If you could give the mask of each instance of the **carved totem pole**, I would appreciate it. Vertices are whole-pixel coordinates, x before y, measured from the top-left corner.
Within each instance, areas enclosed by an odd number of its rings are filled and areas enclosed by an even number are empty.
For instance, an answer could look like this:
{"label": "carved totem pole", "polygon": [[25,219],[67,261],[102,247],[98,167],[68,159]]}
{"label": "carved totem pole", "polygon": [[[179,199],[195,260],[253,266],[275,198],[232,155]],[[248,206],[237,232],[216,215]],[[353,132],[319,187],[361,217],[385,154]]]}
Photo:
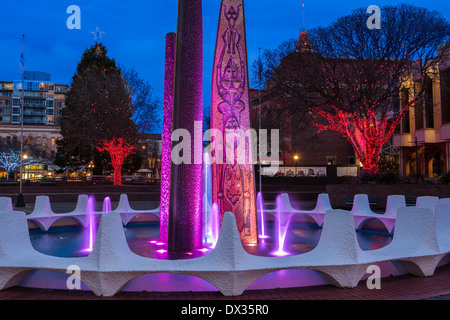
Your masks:
{"label": "carved totem pole", "polygon": [[[251,129],[249,103],[249,89],[246,38],[244,10],[243,0],[222,0],[213,68],[211,107],[211,127],[220,130],[222,134],[223,154],[223,161],[217,158],[217,154],[212,154],[215,162],[212,166],[212,202],[218,204],[222,215],[226,212],[233,212],[236,218],[241,239],[244,244],[254,244],[258,243],[254,168],[252,159],[248,159],[244,164],[238,161],[238,150],[245,150],[246,154],[251,155],[253,141],[239,137],[239,133]],[[238,136],[237,141],[233,140],[231,144],[227,141],[227,136]],[[227,158],[227,153],[234,155],[234,159]]]}

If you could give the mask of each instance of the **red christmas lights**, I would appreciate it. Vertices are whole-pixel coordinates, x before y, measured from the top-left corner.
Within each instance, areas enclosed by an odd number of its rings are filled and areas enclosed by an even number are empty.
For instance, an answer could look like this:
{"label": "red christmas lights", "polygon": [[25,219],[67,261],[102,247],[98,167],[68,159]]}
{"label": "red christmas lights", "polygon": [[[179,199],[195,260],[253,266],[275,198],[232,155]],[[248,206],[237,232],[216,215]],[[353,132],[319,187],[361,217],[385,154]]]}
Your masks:
{"label": "red christmas lights", "polygon": [[135,145],[131,145],[126,142],[124,138],[117,138],[119,139],[114,138],[113,140],[109,141],[103,141],[104,148],[98,147],[97,148],[100,152],[105,151],[109,153],[111,157],[111,161],[114,168],[114,185],[122,185],[121,171],[123,163],[127,156],[133,153],[135,149]]}
{"label": "red christmas lights", "polygon": [[312,111],[326,120],[327,124],[322,124],[315,122],[311,123],[319,128],[318,133],[322,131],[329,130],[340,132],[351,144],[354,150],[362,163],[364,171],[375,174],[379,171],[379,158],[383,145],[387,143],[390,138],[394,134],[395,130],[412,105],[417,102],[417,98],[414,99],[404,106],[400,113],[392,119],[387,118],[381,118],[376,111],[376,107],[370,108],[362,115],[356,112],[350,112],[344,111],[334,106],[328,106],[325,108],[312,108]]}

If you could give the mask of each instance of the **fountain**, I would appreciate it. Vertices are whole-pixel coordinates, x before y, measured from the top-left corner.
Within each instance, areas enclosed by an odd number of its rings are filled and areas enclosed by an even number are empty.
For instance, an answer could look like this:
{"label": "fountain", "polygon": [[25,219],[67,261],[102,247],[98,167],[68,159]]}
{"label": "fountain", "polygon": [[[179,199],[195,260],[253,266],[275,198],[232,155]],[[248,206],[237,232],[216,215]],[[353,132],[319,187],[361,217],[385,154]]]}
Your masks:
{"label": "fountain", "polygon": [[[248,288],[254,289],[326,284],[334,284],[341,287],[355,287],[363,276],[366,265],[403,261],[386,267],[385,273],[395,275],[409,273],[431,276],[438,262],[450,252],[447,229],[450,225],[450,219],[444,219],[447,207],[436,211],[436,220],[431,210],[422,208],[400,208],[396,214],[386,218],[395,220],[396,238],[390,243],[390,235],[382,246],[376,246],[376,252],[364,251],[359,247],[352,213],[324,206],[324,195],[320,196],[313,213],[291,208],[287,194],[276,197],[276,210],[267,210],[261,193],[255,196],[254,174],[251,166],[234,163],[223,165],[212,164],[206,155],[204,164],[171,164],[170,177],[162,185],[160,222],[153,237],[139,235],[128,241],[124,226],[129,223],[128,215],[141,214],[129,207],[127,196],[119,210],[111,211],[111,198],[105,198],[98,229],[93,197],[89,197],[84,215],[85,226],[83,244],[88,256],[66,260],[38,252],[30,243],[26,214],[8,211],[0,213],[0,290],[17,284],[32,287],[59,286],[46,279],[63,278],[64,289],[68,264],[79,264],[86,286],[98,295],[110,296],[120,291],[155,291],[153,276],[157,274],[163,278],[163,290],[199,291],[219,290],[225,295],[238,295]],[[212,127],[230,131],[248,128],[248,75],[246,71],[245,33],[242,0],[223,0],[221,7],[215,63],[212,114]],[[170,64],[174,68],[173,121],[172,128],[164,131],[164,138],[176,129],[181,128],[193,132],[192,124],[200,120],[202,91],[201,60],[201,0],[180,0],[175,64]],[[288,237],[296,236],[300,238],[304,233],[300,228],[290,233],[293,215],[319,215],[324,224],[312,230],[320,234],[320,239],[289,253],[286,247]],[[247,252],[266,249],[267,242],[258,247],[258,239],[267,239],[269,235],[265,217],[273,213],[275,225],[272,246],[258,257]],[[52,222],[58,218],[51,210],[48,199],[41,199],[40,211],[33,219]],[[174,273],[196,277],[196,281],[180,281]],[[174,48],[175,35],[168,36],[168,47]],[[437,231],[435,221],[442,221]],[[167,157],[167,142],[163,152]],[[73,217],[81,216],[77,209]],[[33,271],[24,278],[25,271]],[[198,145],[199,141],[193,141],[192,146]],[[167,286],[170,281],[178,285]],[[181,259],[190,259],[188,264]],[[170,107],[167,114],[170,119]]]}
{"label": "fountain", "polygon": [[265,211],[264,201],[262,192],[258,192],[257,195],[257,210],[258,214],[259,230],[259,238],[262,239],[267,239],[268,235],[266,233]]}
{"label": "fountain", "polygon": [[284,250],[285,248],[286,235],[288,230],[290,221],[291,219],[291,215],[289,211],[284,210],[283,201],[282,195],[278,195],[276,199],[276,218],[275,222],[276,228],[275,232],[276,240],[276,249],[278,250],[273,253],[277,256],[284,256],[289,254]]}
{"label": "fountain", "polygon": [[92,252],[94,246],[96,234],[97,226],[95,212],[95,200],[92,196],[88,198],[86,216],[88,220],[88,223],[86,235],[86,245],[84,251],[88,252]]}
{"label": "fountain", "polygon": [[105,214],[106,214],[112,211],[111,201],[110,197],[106,197],[104,200],[103,204],[102,213]]}

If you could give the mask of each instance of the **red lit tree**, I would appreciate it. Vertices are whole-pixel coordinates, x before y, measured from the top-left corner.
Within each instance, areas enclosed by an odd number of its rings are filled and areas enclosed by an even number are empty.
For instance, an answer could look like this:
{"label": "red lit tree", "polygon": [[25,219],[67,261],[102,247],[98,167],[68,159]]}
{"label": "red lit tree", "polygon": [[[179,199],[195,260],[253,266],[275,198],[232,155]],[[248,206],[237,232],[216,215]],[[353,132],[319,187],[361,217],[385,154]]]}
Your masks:
{"label": "red lit tree", "polygon": [[105,151],[109,152],[114,170],[114,185],[121,185],[121,171],[124,159],[133,152],[138,139],[138,131],[132,119],[134,111],[132,100],[132,93],[128,84],[124,79],[114,60],[107,57],[107,49],[101,44],[96,44],[85,51],[79,64],[70,89],[66,98],[66,106],[63,111],[60,123],[65,147],[69,153],[79,149],[84,151],[78,156],[83,156],[86,163],[93,159],[96,152]]}
{"label": "red lit tree", "polygon": [[[287,55],[276,69],[268,72],[272,75],[266,84],[266,94],[276,96],[284,100],[293,115],[300,114],[301,118],[299,122],[310,123],[317,127],[319,132],[327,130],[337,131],[349,141],[363,165],[363,170],[375,174],[378,170],[379,157],[383,146],[390,139],[410,108],[424,96],[426,80],[434,76],[439,62],[448,50],[450,37],[450,25],[438,12],[403,4],[396,6],[387,6],[382,8],[382,30],[368,30],[367,25],[368,15],[365,8],[356,10],[352,13],[339,19],[327,27],[320,27],[301,35],[297,50]],[[407,92],[410,87],[415,88],[414,92]],[[268,54],[265,59],[271,59]]]}
{"label": "red lit tree", "polygon": [[110,154],[113,167],[114,167],[114,185],[122,185],[121,176],[121,170],[124,162],[127,156],[133,153],[135,149],[135,145],[130,145],[122,138],[114,138],[110,141],[106,140],[103,143],[104,147],[96,147],[100,151],[106,151]]}

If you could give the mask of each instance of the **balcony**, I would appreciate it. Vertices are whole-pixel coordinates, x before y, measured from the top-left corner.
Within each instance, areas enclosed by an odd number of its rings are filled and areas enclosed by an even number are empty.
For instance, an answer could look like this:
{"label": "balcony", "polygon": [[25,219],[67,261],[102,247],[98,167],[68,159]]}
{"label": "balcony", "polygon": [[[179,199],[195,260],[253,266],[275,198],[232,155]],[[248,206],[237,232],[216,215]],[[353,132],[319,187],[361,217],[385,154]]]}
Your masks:
{"label": "balcony", "polygon": [[450,123],[447,123],[442,125],[440,131],[440,138],[443,140],[450,140]]}
{"label": "balcony", "polygon": [[33,122],[40,123],[45,123],[46,118],[45,115],[24,115],[24,122],[29,123],[35,123]]}
{"label": "balcony", "polygon": [[30,104],[25,103],[24,106],[24,108],[39,109],[46,109],[46,106],[42,104]]}
{"label": "balcony", "polygon": [[24,114],[25,118],[27,116],[46,116],[46,111],[44,110],[42,111],[29,109],[28,110],[24,110]]}
{"label": "balcony", "polygon": [[413,146],[413,142],[412,135],[410,134],[397,134],[393,136],[393,146],[396,148],[408,147],[412,147]]}
{"label": "balcony", "polygon": [[420,144],[437,143],[439,142],[440,138],[438,134],[435,129],[420,129],[422,130],[418,130],[415,132],[415,136]]}

